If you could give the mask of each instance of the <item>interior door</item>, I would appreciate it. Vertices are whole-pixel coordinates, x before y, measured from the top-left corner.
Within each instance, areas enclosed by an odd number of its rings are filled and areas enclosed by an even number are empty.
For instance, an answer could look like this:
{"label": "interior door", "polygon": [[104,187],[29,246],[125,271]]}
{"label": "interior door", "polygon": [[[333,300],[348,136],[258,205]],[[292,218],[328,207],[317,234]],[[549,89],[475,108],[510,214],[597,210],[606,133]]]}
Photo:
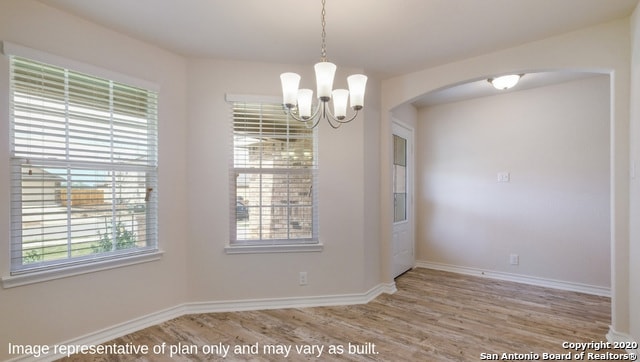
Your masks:
{"label": "interior door", "polygon": [[393,177],[393,213],[394,221],[393,225],[392,254],[393,259],[392,264],[392,269],[394,278],[414,267],[415,262],[414,249],[414,225],[413,204],[413,130],[398,123],[394,122],[392,127],[393,147],[393,165],[392,169]]}

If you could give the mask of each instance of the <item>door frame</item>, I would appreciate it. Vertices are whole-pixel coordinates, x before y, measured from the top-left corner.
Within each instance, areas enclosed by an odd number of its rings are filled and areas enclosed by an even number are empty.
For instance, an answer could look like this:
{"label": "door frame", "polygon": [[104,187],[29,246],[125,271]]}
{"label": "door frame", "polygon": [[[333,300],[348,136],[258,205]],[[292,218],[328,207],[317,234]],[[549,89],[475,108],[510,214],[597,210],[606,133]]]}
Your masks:
{"label": "door frame", "polygon": [[[411,269],[415,267],[416,257],[415,253],[416,249],[416,243],[415,236],[416,234],[415,215],[415,130],[416,129],[393,117],[391,126],[390,139],[391,144],[393,144],[393,136],[397,135],[407,139],[407,195],[408,193],[406,208],[407,215],[405,221],[397,222],[392,221],[391,229],[392,233],[391,244],[391,265],[392,279],[410,269],[405,269],[401,272],[397,272],[394,254],[394,243],[393,236],[396,225],[407,224],[410,236],[412,252]],[[390,169],[393,174],[393,168],[394,151],[392,146],[390,161]],[[392,195],[393,197],[393,189],[390,189]],[[393,188],[393,180],[390,187]],[[392,201],[391,207],[394,207]]]}

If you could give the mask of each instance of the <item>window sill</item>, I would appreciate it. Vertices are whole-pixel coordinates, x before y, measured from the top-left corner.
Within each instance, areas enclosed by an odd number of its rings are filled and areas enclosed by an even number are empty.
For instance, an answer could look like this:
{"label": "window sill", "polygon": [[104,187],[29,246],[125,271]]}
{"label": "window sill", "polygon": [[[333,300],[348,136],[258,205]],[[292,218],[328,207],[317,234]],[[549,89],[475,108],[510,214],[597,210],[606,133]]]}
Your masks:
{"label": "window sill", "polygon": [[67,266],[54,269],[8,276],[2,277],[2,287],[6,289],[25,285],[43,282],[58,279],[101,271],[127,266],[160,260],[164,252],[159,250],[153,252],[127,256],[122,258],[106,260],[86,264]]}
{"label": "window sill", "polygon": [[289,253],[312,252],[322,252],[324,247],[322,243],[317,243],[313,244],[297,244],[275,245],[227,245],[224,250],[225,250],[226,254],[249,254],[272,253]]}

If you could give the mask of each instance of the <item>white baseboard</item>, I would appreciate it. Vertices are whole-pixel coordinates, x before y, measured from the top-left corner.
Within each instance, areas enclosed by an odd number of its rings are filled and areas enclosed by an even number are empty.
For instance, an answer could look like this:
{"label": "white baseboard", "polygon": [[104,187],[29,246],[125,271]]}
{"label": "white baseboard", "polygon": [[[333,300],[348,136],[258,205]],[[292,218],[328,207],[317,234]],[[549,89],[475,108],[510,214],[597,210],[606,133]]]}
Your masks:
{"label": "white baseboard", "polygon": [[[88,345],[98,345],[123,336],[186,314],[184,304],[156,312],[124,322],[83,336],[59,343],[56,345]],[[58,354],[50,353],[54,350],[54,346],[49,346],[50,354],[38,357],[30,356],[20,356],[10,359],[9,362],[54,361],[66,356],[65,354]]]}
{"label": "white baseboard", "polygon": [[626,348],[626,352],[630,354],[635,354],[637,357],[640,352],[638,348],[638,342],[633,339],[630,335],[624,333],[616,332],[611,325],[609,331],[606,336],[607,340],[612,343],[619,343],[633,347],[635,346],[635,348]]}
{"label": "white baseboard", "polygon": [[[201,302],[187,303],[153,313],[76,338],[57,344],[61,345],[84,345],[89,346],[98,345],[123,336],[163,322],[189,314],[244,311],[289,308],[301,308],[342,305],[365,304],[382,294],[392,294],[397,291],[395,282],[379,284],[366,292],[362,293],[339,295],[265,299]],[[54,361],[66,355],[50,353],[39,357],[29,356],[18,356],[9,360],[9,362]],[[49,346],[50,351],[54,350],[53,346]]]}
{"label": "white baseboard", "polygon": [[283,298],[227,301],[200,302],[186,303],[187,314],[226,312],[273,309],[294,308],[299,308],[342,305],[365,304],[374,299],[379,295],[384,293],[389,294],[394,294],[397,290],[394,282],[386,284],[381,284],[364,293],[342,295],[326,296],[305,297]]}
{"label": "white baseboard", "polygon": [[610,288],[585,284],[557,280],[496,271],[439,263],[424,261],[416,261],[416,267],[426,268],[451,272],[468,275],[480,276],[494,279],[517,282],[527,284],[551,288],[609,297],[611,296]]}

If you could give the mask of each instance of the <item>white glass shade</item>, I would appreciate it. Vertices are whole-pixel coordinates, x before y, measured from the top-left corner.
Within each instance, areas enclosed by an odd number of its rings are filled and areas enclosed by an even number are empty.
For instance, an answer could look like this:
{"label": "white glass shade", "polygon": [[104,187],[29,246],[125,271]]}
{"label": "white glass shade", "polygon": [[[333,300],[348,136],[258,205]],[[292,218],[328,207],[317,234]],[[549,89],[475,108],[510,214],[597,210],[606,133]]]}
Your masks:
{"label": "white glass shade", "polygon": [[298,101],[298,108],[299,116],[306,119],[310,117],[311,115],[313,92],[311,89],[300,89],[298,92],[297,103]]}
{"label": "white glass shade", "polygon": [[346,112],[347,104],[349,96],[349,91],[345,89],[337,89],[332,92],[333,97],[334,115],[337,119],[342,119],[346,117]]}
{"label": "white glass shade", "polygon": [[367,79],[367,76],[360,74],[356,74],[348,77],[347,79],[349,88],[350,96],[350,104],[352,108],[362,108],[364,104],[364,97]]}
{"label": "white glass shade", "polygon": [[314,65],[315,70],[317,86],[317,97],[324,101],[328,101],[331,97],[331,95],[336,68],[335,64],[328,62],[319,62]]}
{"label": "white glass shade", "polygon": [[497,89],[502,90],[508,89],[514,87],[518,82],[521,76],[522,75],[507,75],[499,77],[498,77],[491,79],[490,80],[491,84]]}
{"label": "white glass shade", "polygon": [[287,72],[280,75],[282,87],[283,97],[283,104],[288,105],[295,106],[297,100],[299,84],[301,77],[295,73]]}

